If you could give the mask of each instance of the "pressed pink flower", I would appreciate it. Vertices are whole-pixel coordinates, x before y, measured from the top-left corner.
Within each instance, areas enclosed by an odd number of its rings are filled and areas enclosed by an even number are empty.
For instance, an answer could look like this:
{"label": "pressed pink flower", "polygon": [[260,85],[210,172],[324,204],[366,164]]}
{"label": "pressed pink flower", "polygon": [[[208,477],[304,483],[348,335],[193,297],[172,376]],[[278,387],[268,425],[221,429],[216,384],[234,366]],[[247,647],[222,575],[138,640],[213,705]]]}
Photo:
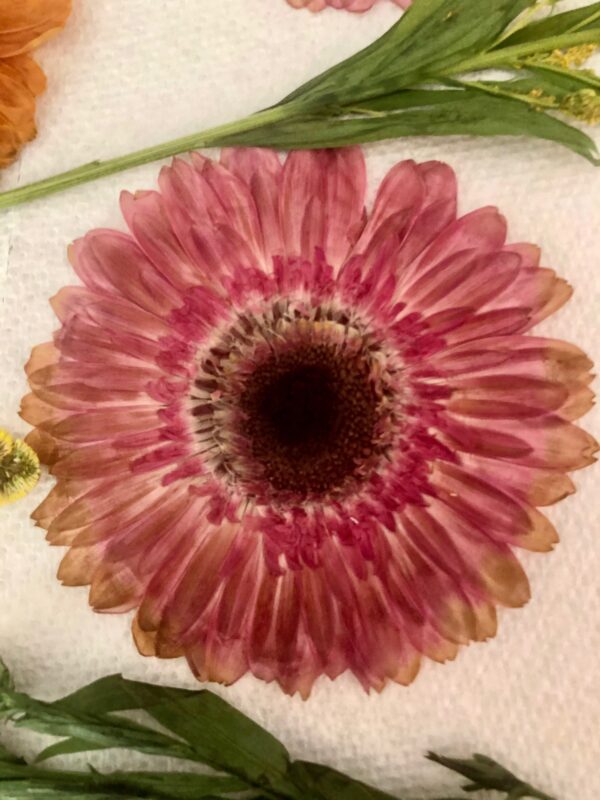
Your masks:
{"label": "pressed pink flower", "polygon": [[[311,11],[316,12],[321,11],[328,7],[360,13],[370,10],[378,0],[286,0],[293,8],[306,8]],[[406,9],[411,4],[412,0],[391,0],[402,8]]]}
{"label": "pressed pink flower", "polygon": [[65,288],[51,301],[62,325],[53,342],[35,348],[27,368],[32,391],[23,401],[23,417],[37,427],[28,438],[58,481],[34,516],[52,544],[70,547],[58,574],[66,585],[91,585],[90,604],[100,612],[136,611],[133,634],[141,653],[168,657],[185,655],[198,678],[231,683],[247,672],[307,696],[316,677],[352,671],[366,688],[413,680],[423,655],[441,661],[455,657],[459,645],[495,635],[497,605],[522,606],[529,597],[529,584],[512,548],[546,551],[558,540],[552,525],[535,507],[552,504],[575,490],[567,473],[592,463],[595,441],[571,422],[591,407],[589,360],[578,348],[565,342],[528,335],[531,328],[570,297],[569,285],[539,263],[537,246],[505,243],[506,220],[491,206],[457,218],[455,175],[440,162],[400,162],[385,177],[369,215],[365,213],[366,166],[360,148],[291,153],[283,166],[272,150],[225,149],[218,164],[198,154],[161,170],[160,192],[123,193],[121,206],[131,234],[95,229],[73,245],[70,258],[83,286]]}

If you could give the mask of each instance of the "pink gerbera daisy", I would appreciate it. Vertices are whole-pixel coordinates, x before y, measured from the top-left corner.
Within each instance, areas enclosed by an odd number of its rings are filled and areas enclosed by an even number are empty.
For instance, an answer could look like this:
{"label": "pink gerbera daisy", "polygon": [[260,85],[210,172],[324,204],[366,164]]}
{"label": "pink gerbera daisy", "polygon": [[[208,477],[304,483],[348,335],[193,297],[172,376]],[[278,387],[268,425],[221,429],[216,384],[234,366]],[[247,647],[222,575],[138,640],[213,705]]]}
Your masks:
{"label": "pink gerbera daisy", "polygon": [[84,286],[63,288],[51,302],[63,325],[52,342],[35,348],[27,369],[33,393],[24,398],[22,416],[37,427],[29,438],[58,483],[33,516],[53,544],[70,547],[58,574],[65,585],[91,585],[90,604],[100,612],[136,611],[133,632],[140,652],[165,657],[185,655],[198,678],[230,683],[247,672],[307,696],[317,676],[352,671],[366,688],[413,681],[423,655],[441,661],[454,657],[459,645],[495,635],[497,605],[522,606],[529,597],[528,581],[512,549],[550,550],[558,537],[536,507],[551,504],[575,490],[567,472],[591,464],[595,442],[571,422],[591,406],[589,359],[572,344],[525,334],[570,297],[569,285],[538,264],[539,248],[528,244],[505,245],[506,222],[494,207],[483,208],[457,219],[455,175],[447,164],[399,162],[384,179],[369,215],[365,214],[366,165],[360,148],[291,153],[282,166],[276,152],[256,149],[225,149],[219,164],[196,153],[162,170],[159,191],[122,195],[122,209],[131,234],[95,229],[73,245],[70,259]]}
{"label": "pink gerbera daisy", "polygon": [[[288,3],[295,8],[306,8],[311,11],[316,12],[321,11],[328,7],[361,13],[370,10],[378,0],[287,0]],[[412,0],[393,0],[396,4],[405,9],[411,4]]]}

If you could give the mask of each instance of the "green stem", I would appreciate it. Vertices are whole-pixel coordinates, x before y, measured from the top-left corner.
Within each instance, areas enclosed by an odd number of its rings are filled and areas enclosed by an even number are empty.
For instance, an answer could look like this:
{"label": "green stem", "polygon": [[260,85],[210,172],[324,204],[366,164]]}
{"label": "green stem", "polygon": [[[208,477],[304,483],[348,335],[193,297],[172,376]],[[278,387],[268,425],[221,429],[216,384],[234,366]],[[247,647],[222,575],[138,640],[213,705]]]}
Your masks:
{"label": "green stem", "polygon": [[102,161],[95,161],[22,187],[0,193],[0,210],[5,208],[49,195],[138,166],[190,151],[194,149],[218,145],[226,141],[229,136],[254,130],[275,122],[290,118],[294,114],[296,107],[290,103],[264,110],[235,122],[229,123],[150,147],[122,156]]}
{"label": "green stem", "polygon": [[499,85],[488,85],[484,83],[476,81],[462,81],[456,80],[452,82],[455,85],[473,89],[495,96],[510,98],[526,104],[538,109],[558,110],[559,106],[555,101],[542,97],[534,97],[504,90]]}
{"label": "green stem", "polygon": [[[306,110],[301,103],[292,101],[269,108],[235,122],[225,124],[122,156],[102,161],[95,161],[22,187],[0,193],[0,210],[6,208],[68,189],[90,181],[195,149],[226,144],[235,135],[251,133],[274,123],[292,119]],[[558,35],[535,41],[488,51],[458,63],[431,77],[431,79],[441,79],[471,72],[477,72],[492,68],[513,67],[515,63],[539,53],[546,53],[575,46],[581,44],[600,43],[600,27]],[[253,139],[249,136],[245,141],[250,145]]]}

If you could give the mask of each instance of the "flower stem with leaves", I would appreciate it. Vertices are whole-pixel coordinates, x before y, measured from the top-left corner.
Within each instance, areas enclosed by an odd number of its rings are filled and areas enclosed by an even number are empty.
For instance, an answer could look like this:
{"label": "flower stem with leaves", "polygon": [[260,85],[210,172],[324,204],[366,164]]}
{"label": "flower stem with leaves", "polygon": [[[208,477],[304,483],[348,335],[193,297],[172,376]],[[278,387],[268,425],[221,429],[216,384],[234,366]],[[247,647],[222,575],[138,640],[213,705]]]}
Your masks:
{"label": "flower stem with leaves", "polygon": [[[202,147],[231,145],[272,147],[284,149],[333,147],[410,136],[477,135],[530,136],[559,143],[598,165],[600,158],[593,139],[567,120],[571,119],[588,124],[600,123],[600,79],[590,70],[582,69],[581,55],[589,56],[600,43],[600,1],[564,13],[550,13],[562,0],[416,0],[389,31],[363,50],[306,83],[276,105],[237,121],[104,161],[96,161],[23,187],[0,193],[0,209],[57,192],[140,165]],[[494,77],[497,70],[503,70],[503,79]]]}
{"label": "flower stem with leaves", "polygon": [[[116,798],[146,798],[150,800],[216,800],[237,797],[246,800],[400,800],[321,764],[292,760],[284,746],[263,728],[208,690],[192,691],[127,680],[117,675],[103,678],[55,702],[43,702],[15,690],[9,671],[0,661],[0,720],[62,739],[41,752],[33,766],[0,745],[0,796],[5,800],[112,800]],[[166,756],[211,769],[204,772],[121,771],[104,774],[92,768],[85,772],[45,769],[36,764],[56,756],[111,748],[127,749],[155,756]],[[496,790],[506,795],[506,800],[525,798],[553,800],[491,759],[480,755],[463,761],[429,753],[428,758],[469,779],[465,791]],[[122,717],[119,712],[138,710],[163,727],[164,733]],[[437,798],[433,800],[457,800],[461,798]]]}

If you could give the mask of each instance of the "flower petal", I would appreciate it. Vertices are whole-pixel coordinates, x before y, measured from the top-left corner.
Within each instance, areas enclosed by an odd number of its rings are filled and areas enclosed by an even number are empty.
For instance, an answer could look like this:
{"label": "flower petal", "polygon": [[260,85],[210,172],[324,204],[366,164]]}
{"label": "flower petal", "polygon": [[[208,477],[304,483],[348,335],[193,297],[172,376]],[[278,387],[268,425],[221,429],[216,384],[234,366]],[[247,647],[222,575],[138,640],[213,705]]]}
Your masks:
{"label": "flower petal", "polygon": [[362,229],[366,186],[366,170],[361,148],[350,147],[340,150],[294,151],[288,157],[284,165],[280,198],[280,216],[287,256],[291,258],[298,257],[311,261],[315,256],[315,249],[322,250],[329,264],[337,268],[341,265],[356,241]]}

